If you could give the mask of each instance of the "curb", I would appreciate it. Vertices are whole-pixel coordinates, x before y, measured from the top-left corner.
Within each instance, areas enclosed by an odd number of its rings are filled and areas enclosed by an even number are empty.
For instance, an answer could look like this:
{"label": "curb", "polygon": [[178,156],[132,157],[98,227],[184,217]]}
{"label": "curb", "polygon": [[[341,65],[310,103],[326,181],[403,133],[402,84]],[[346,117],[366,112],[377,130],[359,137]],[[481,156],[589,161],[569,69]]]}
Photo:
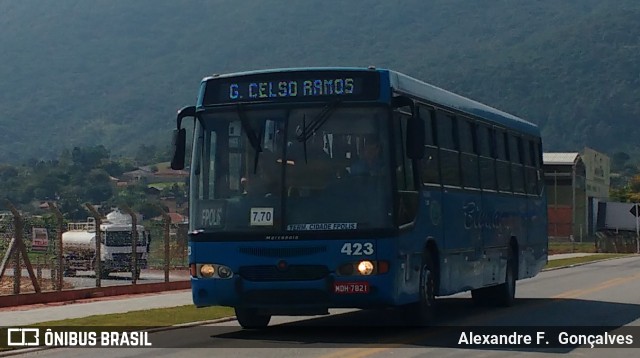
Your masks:
{"label": "curb", "polygon": [[595,263],[613,260],[626,258],[631,257],[636,257],[639,255],[635,254],[630,254],[627,256],[616,257],[610,258],[604,258],[602,259],[585,262],[573,264],[562,266],[551,268],[541,270],[541,272],[553,271],[561,269],[576,267],[585,265]]}
{"label": "curb", "polygon": [[[212,324],[228,322],[236,320],[236,316],[232,316],[228,317],[225,317],[212,320],[199,321],[195,322],[189,322],[170,326],[146,329],[140,331],[146,332],[153,333],[165,331],[174,330]],[[65,346],[42,346],[40,347],[30,348],[10,350],[11,351],[0,352],[0,357],[5,357],[18,355],[25,354],[47,350],[52,349],[69,348]]]}
{"label": "curb", "polygon": [[189,322],[165,327],[161,327],[144,330],[150,333],[162,332],[163,331],[173,330],[193,327],[211,324],[223,323],[232,321],[236,320],[236,316],[231,316],[212,320],[199,321],[195,322]]}

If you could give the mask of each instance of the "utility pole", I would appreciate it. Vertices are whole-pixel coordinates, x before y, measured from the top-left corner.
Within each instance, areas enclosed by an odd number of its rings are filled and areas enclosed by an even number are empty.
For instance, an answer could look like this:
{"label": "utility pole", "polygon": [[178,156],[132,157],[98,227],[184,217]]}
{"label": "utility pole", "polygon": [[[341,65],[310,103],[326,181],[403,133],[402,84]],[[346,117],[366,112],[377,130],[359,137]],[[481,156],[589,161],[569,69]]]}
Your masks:
{"label": "utility pole", "polygon": [[94,268],[95,272],[96,282],[96,287],[101,287],[102,266],[101,259],[101,245],[102,243],[101,232],[102,216],[90,203],[86,203],[85,206],[95,219],[95,231],[96,247]]}

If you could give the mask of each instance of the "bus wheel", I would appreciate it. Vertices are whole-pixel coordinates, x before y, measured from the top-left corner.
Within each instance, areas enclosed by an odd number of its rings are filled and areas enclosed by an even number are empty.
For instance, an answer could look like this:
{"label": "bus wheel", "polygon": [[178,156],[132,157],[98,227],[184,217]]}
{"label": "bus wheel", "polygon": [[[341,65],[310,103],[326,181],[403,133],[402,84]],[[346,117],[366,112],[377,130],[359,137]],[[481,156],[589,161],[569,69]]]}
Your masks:
{"label": "bus wheel", "polygon": [[255,310],[235,307],[235,311],[236,317],[239,323],[243,328],[248,329],[257,329],[266,328],[270,322],[271,316],[258,314]]}
{"label": "bus wheel", "polygon": [[509,257],[507,263],[506,276],[505,283],[501,284],[497,286],[493,287],[492,295],[494,300],[497,305],[502,306],[510,306],[514,303],[515,299],[516,283],[516,275],[517,265],[515,261],[515,255],[511,254]]}
{"label": "bus wheel", "polygon": [[491,287],[487,288],[483,288],[471,290],[471,296],[473,301],[475,305],[480,306],[485,306],[489,304],[490,302],[490,296],[488,291]]}
{"label": "bus wheel", "polygon": [[485,306],[489,305],[494,306],[502,306],[507,307],[512,305],[515,300],[516,280],[516,270],[515,255],[511,254],[507,260],[507,264],[505,282],[501,284],[494,286],[477,289],[471,292],[474,303],[480,306]]}
{"label": "bus wheel", "polygon": [[409,318],[412,322],[419,326],[427,326],[431,324],[435,317],[435,306],[436,302],[435,297],[435,277],[436,273],[434,267],[432,256],[427,254],[424,259],[420,271],[419,302],[412,307],[407,313],[411,315]]}

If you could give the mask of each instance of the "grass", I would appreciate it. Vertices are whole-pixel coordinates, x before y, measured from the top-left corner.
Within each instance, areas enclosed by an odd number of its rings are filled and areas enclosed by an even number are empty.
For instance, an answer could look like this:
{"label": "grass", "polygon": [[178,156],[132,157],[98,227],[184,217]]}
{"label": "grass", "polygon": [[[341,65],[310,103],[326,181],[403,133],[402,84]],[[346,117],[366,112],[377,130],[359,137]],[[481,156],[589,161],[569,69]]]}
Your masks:
{"label": "grass", "polygon": [[595,254],[593,255],[579,257],[562,259],[550,260],[545,267],[545,269],[555,268],[565,266],[584,263],[605,259],[624,257],[629,256],[629,254]]}
{"label": "grass", "polygon": [[33,325],[33,327],[68,326],[92,326],[147,327],[161,327],[199,321],[210,320],[225,317],[233,316],[234,312],[232,308],[224,307],[215,307],[197,308],[192,305],[186,305],[169,308],[162,308],[128,312],[115,314],[97,315],[78,318],[44,322]]}
{"label": "grass", "polygon": [[596,251],[595,242],[577,242],[573,243],[569,242],[549,242],[548,248],[549,252],[549,255],[565,253],[595,253]]}

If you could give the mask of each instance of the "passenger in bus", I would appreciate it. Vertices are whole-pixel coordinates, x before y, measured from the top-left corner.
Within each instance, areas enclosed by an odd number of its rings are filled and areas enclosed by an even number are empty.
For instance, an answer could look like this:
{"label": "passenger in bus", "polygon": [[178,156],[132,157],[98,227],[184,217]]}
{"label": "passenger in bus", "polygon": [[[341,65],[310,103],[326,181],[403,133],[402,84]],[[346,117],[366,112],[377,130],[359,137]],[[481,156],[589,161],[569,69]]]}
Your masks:
{"label": "passenger in bus", "polygon": [[360,159],[353,164],[350,169],[350,174],[357,176],[376,176],[381,175],[383,168],[381,153],[382,153],[380,144],[377,138],[371,137],[366,139],[363,147],[361,151]]}

